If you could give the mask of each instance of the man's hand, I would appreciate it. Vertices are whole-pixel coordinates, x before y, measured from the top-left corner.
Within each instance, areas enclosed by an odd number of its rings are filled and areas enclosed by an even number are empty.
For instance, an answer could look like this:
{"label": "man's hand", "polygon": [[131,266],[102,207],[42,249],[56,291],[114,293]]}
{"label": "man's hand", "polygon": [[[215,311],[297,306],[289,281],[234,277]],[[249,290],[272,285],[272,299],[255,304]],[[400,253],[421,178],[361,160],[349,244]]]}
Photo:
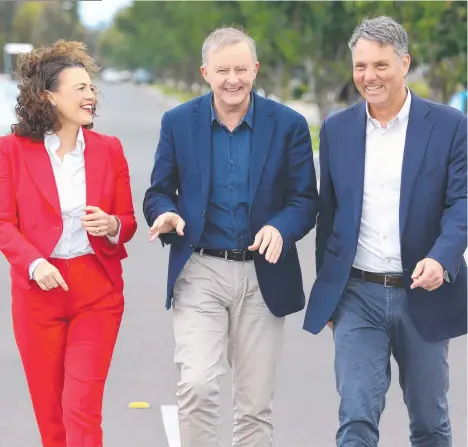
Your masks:
{"label": "man's hand", "polygon": [[162,214],[157,218],[152,226],[149,231],[150,237],[150,242],[154,242],[160,234],[166,234],[170,232],[175,229],[179,237],[184,235],[183,229],[184,231],[185,224],[184,220],[177,214],[172,212],[167,212]]}
{"label": "man's hand", "polygon": [[43,261],[35,268],[32,274],[33,278],[42,290],[47,291],[60,286],[63,290],[68,291],[68,287],[60,273],[57,268],[48,262],[47,261]]}
{"label": "man's hand", "polygon": [[103,211],[99,208],[95,206],[85,206],[84,211],[90,212],[81,218],[82,224],[88,233],[94,236],[100,236],[98,237],[108,236],[112,237],[116,236],[119,228],[119,223],[116,217],[108,214]]}
{"label": "man's hand", "polygon": [[258,250],[262,256],[266,250],[265,259],[269,262],[273,264],[277,263],[278,260],[282,253],[283,241],[282,237],[280,233],[277,229],[270,225],[266,225],[256,234],[254,242],[251,246],[247,247],[249,251],[254,251]]}
{"label": "man's hand", "polygon": [[443,268],[441,264],[433,259],[429,258],[425,258],[419,262],[416,266],[414,271],[411,277],[413,279],[413,283],[411,285],[411,289],[415,288],[420,287],[426,290],[431,291],[435,290],[441,286],[443,282]]}

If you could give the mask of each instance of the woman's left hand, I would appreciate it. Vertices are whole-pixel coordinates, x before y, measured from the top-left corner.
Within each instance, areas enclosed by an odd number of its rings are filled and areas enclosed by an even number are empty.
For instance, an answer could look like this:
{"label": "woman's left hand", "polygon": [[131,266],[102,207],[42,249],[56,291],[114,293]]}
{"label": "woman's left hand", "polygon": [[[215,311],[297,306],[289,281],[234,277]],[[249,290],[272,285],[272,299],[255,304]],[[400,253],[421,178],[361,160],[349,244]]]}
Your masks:
{"label": "woman's left hand", "polygon": [[116,236],[118,232],[119,222],[115,216],[109,215],[96,206],[87,206],[83,209],[89,214],[87,214],[81,218],[82,224],[83,226],[90,235],[99,237],[108,236],[112,237]]}

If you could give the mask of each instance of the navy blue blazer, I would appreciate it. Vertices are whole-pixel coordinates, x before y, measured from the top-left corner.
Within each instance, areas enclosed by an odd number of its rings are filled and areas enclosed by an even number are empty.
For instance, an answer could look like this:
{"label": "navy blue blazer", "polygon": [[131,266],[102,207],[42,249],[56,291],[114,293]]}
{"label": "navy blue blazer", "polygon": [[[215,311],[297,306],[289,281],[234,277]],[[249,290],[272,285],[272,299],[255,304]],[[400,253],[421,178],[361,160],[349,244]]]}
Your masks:
{"label": "navy blue blazer", "polygon": [[[273,315],[280,317],[302,310],[305,305],[301,271],[295,243],[306,235],[315,225],[318,208],[318,197],[310,134],[307,123],[302,115],[285,106],[255,94],[255,101],[249,184],[249,217],[251,245],[257,232],[265,225],[271,225],[280,231],[283,239],[283,252],[277,264],[270,264],[256,251],[254,260],[259,286],[265,301]],[[159,236],[162,242],[171,245],[168,272],[166,307],[170,309],[174,284],[188,259],[199,242],[205,222],[210,186],[211,164],[211,138],[210,95],[206,94],[176,107],[163,115],[159,142],[156,152],[150,187],[145,194],[143,210],[147,222],[150,227],[160,214],[170,211],[178,212],[186,223],[183,238],[174,233]]]}
{"label": "navy blue blazer", "polygon": [[[459,336],[467,333],[467,267],[463,255],[467,246],[467,117],[453,108],[422,99],[413,93],[405,145],[402,172],[399,214],[401,255],[410,314],[418,331],[427,340],[432,341]],[[320,142],[320,206],[317,224],[316,247],[317,278],[311,291],[303,328],[315,334],[321,331],[331,317],[339,301],[349,276],[356,252],[360,225],[363,195],[366,124],[367,117],[364,101],[326,119],[322,126]],[[410,289],[411,275],[417,263],[427,257],[437,260],[449,272],[451,283],[446,282],[438,289],[430,292],[420,288]]]}

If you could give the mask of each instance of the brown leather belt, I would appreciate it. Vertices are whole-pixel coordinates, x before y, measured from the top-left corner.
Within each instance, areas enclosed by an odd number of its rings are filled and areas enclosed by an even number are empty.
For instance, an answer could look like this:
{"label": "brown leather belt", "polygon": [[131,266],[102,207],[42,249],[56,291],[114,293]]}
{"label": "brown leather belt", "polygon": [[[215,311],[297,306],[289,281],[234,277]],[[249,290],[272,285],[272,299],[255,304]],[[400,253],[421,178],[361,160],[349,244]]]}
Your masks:
{"label": "brown leather belt", "polygon": [[404,286],[403,275],[398,273],[381,274],[381,273],[368,272],[352,267],[350,273],[350,277],[361,280],[380,284],[388,287],[403,288]]}
{"label": "brown leather belt", "polygon": [[253,253],[247,250],[239,249],[231,249],[227,250],[215,249],[206,249],[197,247],[194,251],[199,253],[201,255],[211,256],[220,258],[224,259],[228,261],[244,261],[253,260]]}

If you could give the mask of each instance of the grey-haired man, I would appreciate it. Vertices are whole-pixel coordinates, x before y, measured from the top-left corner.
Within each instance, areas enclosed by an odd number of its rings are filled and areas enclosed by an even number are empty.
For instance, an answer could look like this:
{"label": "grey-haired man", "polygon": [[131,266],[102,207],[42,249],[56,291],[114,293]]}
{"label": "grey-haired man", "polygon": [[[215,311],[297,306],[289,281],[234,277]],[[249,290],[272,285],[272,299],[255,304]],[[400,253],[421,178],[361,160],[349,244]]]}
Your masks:
{"label": "grey-haired man", "polygon": [[168,284],[167,307],[172,305],[176,347],[175,360],[181,374],[177,393],[182,447],[218,447],[218,403],[219,377],[225,373],[221,361],[227,344],[227,356],[233,372],[234,408],[233,447],[271,447],[273,443],[272,408],[284,329],[284,316],[302,310],[305,304],[301,272],[295,242],[304,237],[315,224],[318,200],[309,129],[304,117],[285,106],[257,95],[251,88],[259,68],[254,41],[238,29],[226,28],[214,31],[205,41],[202,51],[202,74],[213,91],[173,109],[164,115],[151,183],[145,198],[144,210],[152,238],[171,244]]}
{"label": "grey-haired man", "polygon": [[410,419],[411,443],[412,447],[448,447],[452,445],[447,398],[449,375],[447,360],[449,339],[467,333],[467,272],[463,254],[467,246],[467,118],[453,108],[419,98],[406,87],[405,77],[409,70],[408,37],[402,26],[388,17],[379,17],[359,24],[350,41],[355,85],[366,100],[326,119],[321,129],[320,150],[320,211],[317,224],[316,261],[318,274],[310,296],[304,327],[313,334],[319,332],[329,320],[334,329],[336,382],[341,399],[337,440],[338,447],[376,447],[379,439],[379,423],[390,381],[390,355],[394,356],[399,366],[401,384]]}

